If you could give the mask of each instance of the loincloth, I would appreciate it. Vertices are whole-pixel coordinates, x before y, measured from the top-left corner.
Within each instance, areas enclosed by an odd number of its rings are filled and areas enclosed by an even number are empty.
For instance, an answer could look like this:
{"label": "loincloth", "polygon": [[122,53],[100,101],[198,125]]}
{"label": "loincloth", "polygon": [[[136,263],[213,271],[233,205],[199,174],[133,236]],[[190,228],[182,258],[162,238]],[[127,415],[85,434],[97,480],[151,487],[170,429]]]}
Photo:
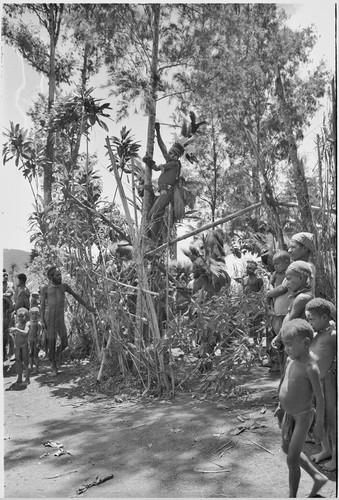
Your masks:
{"label": "loincloth", "polygon": [[293,415],[285,412],[283,417],[281,426],[282,432],[282,438],[284,442],[289,443],[291,439],[294,430],[295,424],[295,416],[305,414],[311,412],[313,413],[313,417],[310,426],[309,432],[311,431],[314,425],[315,419],[315,408],[310,408],[312,409]]}

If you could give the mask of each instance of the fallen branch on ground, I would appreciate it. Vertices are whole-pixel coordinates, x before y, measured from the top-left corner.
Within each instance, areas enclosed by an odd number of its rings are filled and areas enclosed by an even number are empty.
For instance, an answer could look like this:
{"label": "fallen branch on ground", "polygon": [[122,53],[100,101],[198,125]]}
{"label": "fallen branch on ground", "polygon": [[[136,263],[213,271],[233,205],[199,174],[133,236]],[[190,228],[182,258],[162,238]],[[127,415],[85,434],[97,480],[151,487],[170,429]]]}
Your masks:
{"label": "fallen branch on ground", "polygon": [[267,452],[273,455],[275,454],[263,446],[257,443],[252,440],[250,440],[250,442],[262,449]]}
{"label": "fallen branch on ground", "polygon": [[90,483],[86,483],[83,487],[76,490],[76,493],[79,495],[83,493],[88,489],[92,487],[103,483],[113,478],[115,476],[113,474],[109,475],[100,479],[98,475],[94,481]]}

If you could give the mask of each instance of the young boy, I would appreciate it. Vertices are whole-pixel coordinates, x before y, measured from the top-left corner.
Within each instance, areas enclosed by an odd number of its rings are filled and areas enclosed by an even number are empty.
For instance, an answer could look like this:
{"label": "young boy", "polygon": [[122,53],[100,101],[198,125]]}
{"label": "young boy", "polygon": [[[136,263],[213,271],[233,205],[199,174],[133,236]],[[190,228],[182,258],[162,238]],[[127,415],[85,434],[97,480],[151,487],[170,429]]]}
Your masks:
{"label": "young boy", "polygon": [[[286,271],[286,279],[289,292],[289,296],[291,300],[287,313],[283,321],[282,326],[293,319],[300,318],[305,319],[305,306],[313,297],[310,286],[310,282],[312,275],[312,269],[309,263],[302,261],[295,261],[289,265]],[[276,337],[272,341],[272,346],[278,348],[282,349],[281,338],[281,330]]]}
{"label": "young boy", "polygon": [[[300,466],[312,477],[314,484],[308,497],[314,497],[327,481],[326,476],[319,472],[302,451],[307,435],[316,413],[315,433],[321,438],[324,431],[324,399],[320,379],[320,371],[309,351],[313,336],[313,330],[310,324],[305,320],[299,318],[288,321],[282,328],[282,339],[288,356],[283,379],[280,386],[279,397],[280,404],[285,413],[282,422],[282,448],[287,456],[287,463],[289,470],[289,498],[296,498],[301,475]],[[316,399],[316,411],[312,406],[312,402],[314,395]]]}
{"label": "young boy", "polygon": [[28,349],[28,332],[25,330],[28,317],[28,310],[24,308],[18,308],[16,315],[16,326],[10,328],[10,332],[14,338],[14,345],[15,357],[17,365],[18,377],[16,383],[21,385],[22,381],[22,374],[24,368],[25,374],[25,378],[26,384],[30,384],[29,372]]}
{"label": "young boy", "polygon": [[[271,299],[269,297],[269,303],[273,302],[273,306],[271,314],[271,327],[275,336],[277,336],[282,326],[283,321],[288,312],[291,300],[291,299],[288,289],[286,293]],[[270,279],[270,285],[274,288],[280,286],[285,279],[287,269],[290,264],[290,254],[286,251],[282,250],[275,253],[273,257],[273,265],[275,270]],[[281,349],[278,354],[278,362],[276,362],[274,357],[272,357],[272,361],[273,365],[270,369],[270,371],[282,371],[283,369],[285,357],[284,353]]]}
{"label": "young boy", "polygon": [[325,437],[321,444],[321,452],[311,456],[311,460],[318,463],[326,459],[331,458],[331,460],[324,464],[322,468],[327,471],[335,471],[337,463],[336,459],[337,449],[336,414],[336,402],[337,398],[336,391],[335,361],[336,353],[336,332],[333,325],[330,323],[331,317],[335,317],[335,309],[333,303],[321,298],[316,298],[307,303],[305,310],[307,320],[311,325],[316,333],[310,348],[310,351],[314,358],[320,370],[320,376],[324,393],[325,403]]}
{"label": "young boy", "polygon": [[263,286],[263,279],[257,276],[256,272],[257,270],[257,265],[256,261],[248,260],[246,266],[246,271],[247,277],[246,275],[243,281],[243,289],[245,294],[247,294],[251,292],[257,292],[261,290]]}
{"label": "young boy", "polygon": [[39,359],[38,355],[39,349],[39,342],[41,335],[42,329],[42,325],[39,320],[40,312],[38,307],[32,307],[29,312],[29,316],[30,318],[26,325],[25,331],[28,333],[29,351],[29,367],[32,372],[34,369],[33,363],[35,363],[36,369],[36,373],[39,373]]}
{"label": "young boy", "polygon": [[16,311],[20,308],[24,308],[28,310],[29,310],[30,304],[30,292],[28,288],[26,287],[27,277],[24,273],[21,273],[17,275],[17,281],[18,281],[16,293],[15,298],[15,305],[14,307]]}

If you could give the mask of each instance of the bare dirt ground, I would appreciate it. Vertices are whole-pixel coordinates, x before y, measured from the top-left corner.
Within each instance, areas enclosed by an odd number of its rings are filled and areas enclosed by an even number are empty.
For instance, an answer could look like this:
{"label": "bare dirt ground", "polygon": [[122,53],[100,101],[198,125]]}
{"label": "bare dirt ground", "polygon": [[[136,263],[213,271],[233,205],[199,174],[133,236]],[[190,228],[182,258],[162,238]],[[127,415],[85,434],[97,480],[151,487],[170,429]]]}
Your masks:
{"label": "bare dirt ground", "polygon": [[[99,498],[134,497],[182,497],[285,498],[288,493],[288,474],[284,455],[280,448],[280,431],[273,413],[277,403],[278,376],[261,367],[253,369],[243,378],[243,396],[205,398],[193,391],[180,392],[172,399],[127,397],[122,394],[113,397],[98,393],[92,381],[88,381],[89,365],[63,364],[57,377],[50,376],[48,364],[44,363],[40,374],[32,376],[30,385],[19,390],[13,386],[16,376],[14,367],[4,373],[4,484],[5,498],[49,498],[92,497]],[[331,472],[328,483],[320,490],[321,497],[336,498],[336,474]],[[311,479],[302,471],[298,497],[306,497],[311,489]],[[308,444],[305,451],[309,455],[320,447]],[[86,488],[91,483],[108,477],[105,482]],[[49,442],[52,446],[43,445]]]}

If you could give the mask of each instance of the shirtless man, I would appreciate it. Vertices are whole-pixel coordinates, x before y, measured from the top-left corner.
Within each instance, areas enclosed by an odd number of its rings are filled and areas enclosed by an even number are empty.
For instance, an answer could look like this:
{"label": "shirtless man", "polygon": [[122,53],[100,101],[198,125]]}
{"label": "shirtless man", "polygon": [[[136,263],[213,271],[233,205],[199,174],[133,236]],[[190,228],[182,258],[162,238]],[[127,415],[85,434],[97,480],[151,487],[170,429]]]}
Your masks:
{"label": "shirtless man", "polygon": [[57,337],[59,337],[61,345],[60,348],[61,352],[67,347],[68,343],[67,334],[64,319],[64,314],[65,292],[69,293],[72,296],[91,313],[95,313],[95,308],[87,304],[79,295],[74,292],[68,284],[62,282],[62,278],[60,269],[53,265],[47,272],[47,276],[49,280],[49,284],[41,287],[41,316],[43,324],[46,330],[48,351],[49,358],[52,363],[52,368],[54,376],[58,374],[56,359],[56,355]]}
{"label": "shirtless man", "polygon": [[[313,336],[313,329],[305,320],[299,318],[287,322],[282,328],[282,339],[288,356],[285,371],[279,392],[279,402],[285,413],[282,422],[282,448],[287,456],[287,463],[289,470],[289,498],[296,498],[301,475],[300,466],[313,478],[313,487],[308,497],[314,497],[327,481],[327,477],[315,468],[302,450],[309,430],[316,412],[316,421],[314,431],[319,438],[323,437],[324,413],[324,399],[320,381],[320,371],[309,351]],[[316,410],[311,406],[314,395],[316,399]]]}

